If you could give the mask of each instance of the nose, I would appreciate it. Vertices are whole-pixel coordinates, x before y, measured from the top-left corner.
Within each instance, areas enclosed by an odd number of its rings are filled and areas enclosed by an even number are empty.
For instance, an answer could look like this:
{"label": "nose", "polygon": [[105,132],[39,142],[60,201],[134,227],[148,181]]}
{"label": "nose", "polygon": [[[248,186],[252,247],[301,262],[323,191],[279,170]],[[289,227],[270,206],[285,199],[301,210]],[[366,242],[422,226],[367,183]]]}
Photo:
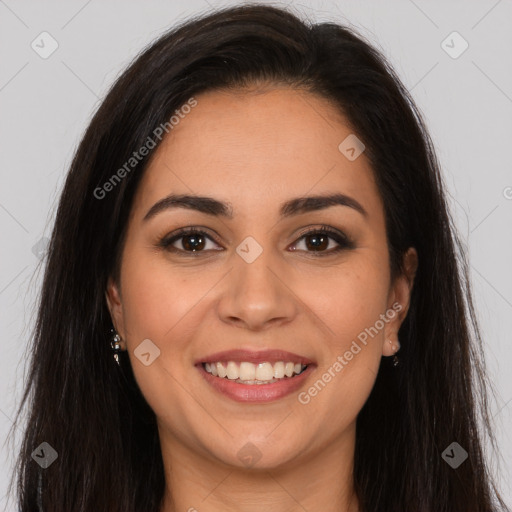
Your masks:
{"label": "nose", "polygon": [[270,327],[291,322],[299,312],[298,301],[293,292],[293,284],[290,269],[286,269],[283,263],[271,258],[270,251],[264,251],[255,261],[249,263],[237,255],[234,255],[234,266],[224,282],[221,298],[218,304],[218,315],[222,322],[253,331],[261,331]]}

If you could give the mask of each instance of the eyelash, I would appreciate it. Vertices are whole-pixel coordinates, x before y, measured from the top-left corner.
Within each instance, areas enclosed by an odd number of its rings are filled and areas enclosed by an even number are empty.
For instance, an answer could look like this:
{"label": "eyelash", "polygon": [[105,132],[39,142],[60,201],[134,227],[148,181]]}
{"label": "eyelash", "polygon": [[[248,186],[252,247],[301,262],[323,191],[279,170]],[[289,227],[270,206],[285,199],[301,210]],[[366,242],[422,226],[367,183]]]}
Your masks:
{"label": "eyelash", "polygon": [[[336,248],[325,251],[305,251],[317,257],[323,257],[339,253],[342,250],[352,249],[356,246],[351,239],[346,235],[327,226],[310,228],[301,234],[294,244],[295,245],[304,238],[312,234],[325,235],[334,240],[338,245]],[[189,227],[180,229],[174,233],[164,236],[158,241],[157,246],[173,253],[180,253],[189,255],[195,257],[202,252],[208,252],[203,250],[199,251],[187,251],[171,246],[174,242],[188,235],[202,235],[220,246],[220,243],[203,230],[193,227]]]}

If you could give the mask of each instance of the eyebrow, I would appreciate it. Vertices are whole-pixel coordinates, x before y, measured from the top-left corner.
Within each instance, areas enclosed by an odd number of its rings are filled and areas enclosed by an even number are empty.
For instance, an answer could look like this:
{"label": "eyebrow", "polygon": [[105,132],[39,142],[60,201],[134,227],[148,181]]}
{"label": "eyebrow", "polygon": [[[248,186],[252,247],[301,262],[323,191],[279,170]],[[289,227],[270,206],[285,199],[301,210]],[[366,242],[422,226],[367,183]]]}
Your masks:
{"label": "eyebrow", "polygon": [[[233,209],[230,203],[226,203],[209,197],[194,195],[174,194],[170,194],[153,205],[145,215],[142,221],[147,221],[162,212],[170,209],[179,208],[191,209],[203,213],[215,216],[220,216],[229,219],[233,219]],[[360,203],[352,197],[339,193],[328,195],[323,195],[300,197],[289,200],[282,204],[280,210],[280,217],[286,217],[321,210],[334,206],[345,206],[353,209],[361,214],[365,217],[368,217],[368,213]]]}

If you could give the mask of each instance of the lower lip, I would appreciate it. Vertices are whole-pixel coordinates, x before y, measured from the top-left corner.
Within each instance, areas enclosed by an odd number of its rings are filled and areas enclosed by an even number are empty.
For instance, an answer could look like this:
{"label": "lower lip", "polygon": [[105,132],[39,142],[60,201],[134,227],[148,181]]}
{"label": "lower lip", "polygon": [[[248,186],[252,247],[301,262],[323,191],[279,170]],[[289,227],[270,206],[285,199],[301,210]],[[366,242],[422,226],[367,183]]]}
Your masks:
{"label": "lower lip", "polygon": [[308,365],[306,369],[300,374],[290,378],[285,377],[276,382],[267,384],[255,384],[251,385],[238,383],[230,379],[216,377],[206,371],[201,363],[196,366],[200,371],[206,381],[219,392],[232,399],[239,402],[264,403],[274,401],[282,398],[292,393],[300,388],[314,369],[314,365]]}

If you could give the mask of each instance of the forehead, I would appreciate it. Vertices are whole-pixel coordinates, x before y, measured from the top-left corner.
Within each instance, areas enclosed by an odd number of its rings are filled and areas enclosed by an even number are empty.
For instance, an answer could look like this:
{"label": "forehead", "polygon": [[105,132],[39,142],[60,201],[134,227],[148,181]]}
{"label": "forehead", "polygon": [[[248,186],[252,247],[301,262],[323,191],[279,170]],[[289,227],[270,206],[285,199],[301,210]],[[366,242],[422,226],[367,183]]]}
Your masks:
{"label": "forehead", "polygon": [[378,207],[379,200],[372,170],[364,153],[351,162],[338,147],[347,137],[354,136],[352,129],[334,105],[325,99],[307,92],[283,87],[264,90],[211,91],[196,96],[197,105],[181,117],[157,149],[139,187],[136,204],[147,206],[170,193],[189,193],[213,196],[233,203],[235,214],[244,207],[263,208],[271,202],[283,202],[290,197],[337,191],[356,196],[371,210]]}

